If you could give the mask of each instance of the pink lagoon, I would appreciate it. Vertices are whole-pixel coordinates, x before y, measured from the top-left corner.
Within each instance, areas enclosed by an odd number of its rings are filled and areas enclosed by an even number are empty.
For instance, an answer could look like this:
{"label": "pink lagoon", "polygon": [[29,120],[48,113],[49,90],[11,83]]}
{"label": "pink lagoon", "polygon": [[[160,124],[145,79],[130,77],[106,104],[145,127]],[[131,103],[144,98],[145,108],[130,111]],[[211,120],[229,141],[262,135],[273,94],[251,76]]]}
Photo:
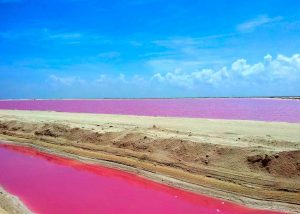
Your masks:
{"label": "pink lagoon", "polygon": [[97,165],[89,165],[73,160],[43,153],[36,150],[25,147],[4,144],[0,142],[0,182],[3,187],[20,198],[32,211],[37,213],[62,214],[70,213],[74,214],[85,213],[122,213],[126,214],[139,213],[151,214],[158,213],[221,214],[275,214],[280,212],[264,211],[251,209],[226,201],[212,198],[202,195],[196,194],[150,181],[136,175]]}
{"label": "pink lagoon", "polygon": [[248,120],[271,121],[300,123],[300,100],[292,99],[236,98],[188,98],[186,99],[119,99],[81,100],[0,100],[0,109],[21,110],[55,111],[62,112],[92,113],[101,114],[113,114],[132,115],[153,116],[178,117],[203,118],[239,120]]}

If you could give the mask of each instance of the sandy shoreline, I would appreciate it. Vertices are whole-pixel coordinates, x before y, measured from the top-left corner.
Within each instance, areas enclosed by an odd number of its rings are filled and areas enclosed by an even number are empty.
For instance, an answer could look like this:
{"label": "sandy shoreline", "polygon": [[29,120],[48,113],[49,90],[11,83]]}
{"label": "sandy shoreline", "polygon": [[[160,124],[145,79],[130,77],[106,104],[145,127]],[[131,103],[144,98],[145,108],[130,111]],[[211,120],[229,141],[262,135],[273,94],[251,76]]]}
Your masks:
{"label": "sandy shoreline", "polygon": [[33,213],[29,211],[29,210],[17,197],[10,194],[6,191],[0,186],[0,214],[7,214],[11,213],[16,214],[30,214]]}
{"label": "sandy shoreline", "polygon": [[185,189],[233,201],[253,207],[293,212],[297,213],[300,209],[300,124],[247,121],[234,121],[184,118],[169,118],[134,116],[81,114],[75,113],[42,112],[20,111],[0,111],[0,139],[13,141],[32,146],[39,149],[74,158],[79,160],[97,162],[137,173],[154,180]]}

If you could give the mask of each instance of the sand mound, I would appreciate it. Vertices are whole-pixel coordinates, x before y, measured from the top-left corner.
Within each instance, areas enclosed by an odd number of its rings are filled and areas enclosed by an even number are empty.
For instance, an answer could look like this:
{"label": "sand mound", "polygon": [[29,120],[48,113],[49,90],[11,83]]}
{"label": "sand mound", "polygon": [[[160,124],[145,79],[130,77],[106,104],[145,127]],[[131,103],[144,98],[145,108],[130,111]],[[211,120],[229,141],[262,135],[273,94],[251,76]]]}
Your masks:
{"label": "sand mound", "polygon": [[189,171],[199,172],[198,168],[202,166],[213,167],[218,167],[238,171],[264,173],[274,176],[290,178],[300,177],[300,151],[287,151],[274,154],[259,153],[253,154],[251,148],[246,148],[211,144],[200,142],[194,142],[173,137],[169,138],[156,138],[150,137],[142,133],[132,131],[114,132],[108,132],[100,133],[96,131],[81,129],[83,128],[72,128],[64,124],[47,123],[33,124],[15,121],[7,121],[5,122],[0,122],[0,130],[3,134],[12,135],[23,133],[29,134],[38,137],[39,139],[48,138],[55,138],[68,140],[70,145],[85,149],[103,150],[103,146],[107,149],[111,148],[118,149],[113,151],[118,151],[119,154],[125,151],[131,151],[130,155],[145,160],[154,161],[162,164],[175,165]]}
{"label": "sand mound", "polygon": [[271,155],[265,154],[260,154],[248,156],[247,159],[251,168],[255,169],[260,170],[265,170],[271,174],[275,176],[290,177],[300,177],[300,151],[284,151],[286,152],[282,152]]}

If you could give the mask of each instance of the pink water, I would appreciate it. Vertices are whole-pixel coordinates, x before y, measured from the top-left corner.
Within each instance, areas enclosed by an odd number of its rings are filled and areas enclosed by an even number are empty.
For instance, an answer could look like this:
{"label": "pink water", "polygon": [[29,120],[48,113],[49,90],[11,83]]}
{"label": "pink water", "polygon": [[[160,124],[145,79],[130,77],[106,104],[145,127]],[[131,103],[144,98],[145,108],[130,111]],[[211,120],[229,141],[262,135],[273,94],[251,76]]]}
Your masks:
{"label": "pink water", "polygon": [[226,119],[251,120],[268,121],[275,121],[300,123],[300,100],[275,99],[229,98],[222,98],[202,99],[143,99],[121,100],[18,100],[0,101],[0,109],[36,110],[47,110],[63,112],[81,112],[90,113],[113,114],[135,115],[154,116],[188,117],[197,118]]}
{"label": "pink water", "polygon": [[42,153],[35,150],[24,147],[0,144],[0,185],[12,194],[16,195],[33,211],[37,213],[55,214],[98,213],[120,213],[124,214],[133,213],[170,213],[174,214],[178,213],[217,214],[223,213],[224,214],[269,214],[278,212],[264,211],[250,209],[228,202],[181,190],[147,180],[132,174],[100,166],[84,164],[76,161]]}

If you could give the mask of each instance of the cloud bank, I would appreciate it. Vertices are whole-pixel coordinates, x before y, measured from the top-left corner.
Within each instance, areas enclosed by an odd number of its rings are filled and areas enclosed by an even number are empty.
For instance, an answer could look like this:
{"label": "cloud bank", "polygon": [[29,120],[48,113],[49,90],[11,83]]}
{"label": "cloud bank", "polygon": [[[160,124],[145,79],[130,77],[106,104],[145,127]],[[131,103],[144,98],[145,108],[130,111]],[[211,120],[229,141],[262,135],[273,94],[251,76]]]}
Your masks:
{"label": "cloud bank", "polygon": [[[241,58],[222,65],[210,66],[201,63],[191,62],[190,61],[178,63],[173,67],[168,65],[175,63],[172,61],[151,63],[147,63],[140,67],[140,70],[124,72],[124,69],[118,72],[100,64],[81,64],[59,67],[49,67],[40,65],[33,67],[24,63],[18,68],[14,67],[15,71],[19,71],[18,75],[23,75],[24,78],[18,82],[10,81],[15,74],[9,66],[3,67],[0,66],[0,71],[12,71],[6,74],[1,81],[1,86],[6,89],[0,92],[0,98],[85,98],[111,98],[122,97],[126,98],[149,97],[184,97],[191,96],[195,97],[208,96],[294,96],[299,95],[300,87],[300,54],[294,54],[290,56],[280,54],[276,56],[266,55],[257,62],[249,62],[249,60]],[[30,79],[39,72],[41,76],[35,83]],[[22,90],[16,90],[16,88],[22,88]],[[34,61],[34,65],[38,63]]]}
{"label": "cloud bank", "polygon": [[149,76],[150,75],[142,75],[134,74],[130,76],[122,73],[115,75],[111,75],[103,73],[92,79],[87,80],[82,77],[76,77],[72,76],[68,77],[61,77],[54,74],[50,75],[50,81],[63,85],[69,86],[73,84],[84,83],[97,85],[98,84],[124,84],[131,85],[141,83],[170,85],[182,88],[191,89],[196,89],[202,85],[208,85],[221,88],[225,85],[234,85],[238,83],[261,84],[270,84],[278,82],[294,82],[300,80],[300,54],[295,54],[289,57],[279,54],[274,58],[270,55],[266,55],[261,62],[253,63],[254,64],[248,63],[246,59],[239,59],[233,62],[231,65],[222,67],[218,69],[208,68],[204,68],[189,72],[184,70],[184,67],[180,67],[172,71],[164,72],[155,72]]}
{"label": "cloud bank", "polygon": [[236,82],[263,83],[272,83],[278,81],[294,81],[300,79],[300,54],[294,54],[293,56],[289,57],[279,54],[275,59],[270,55],[266,55],[262,61],[257,63],[252,64],[248,63],[246,59],[239,59],[234,62],[228,67],[223,67],[219,69],[204,68],[193,72],[185,72],[181,69],[179,69],[165,73],[158,72],[153,75],[152,79],[157,81],[163,83],[171,84],[188,88],[194,88],[201,84],[209,84],[214,86],[218,86],[224,84],[235,84]]}
{"label": "cloud bank", "polygon": [[[122,97],[126,98],[151,97],[184,97],[191,96],[195,97],[208,96],[292,96],[299,95],[300,87],[300,54],[296,54],[289,56],[280,54],[276,56],[267,55],[257,62],[253,63],[241,58],[219,67],[207,66],[200,63],[192,63],[191,67],[186,67],[186,63],[179,63],[175,69],[168,67],[159,69],[159,66],[148,65],[149,72],[139,71],[129,73],[109,71],[107,67],[93,64],[93,66],[89,65],[80,64],[76,66],[57,68],[45,68],[41,70],[37,66],[32,75],[35,75],[37,71],[44,73],[45,77],[44,82],[41,78],[39,82],[25,81],[28,76],[27,70],[22,70],[26,78],[17,85],[5,79],[2,81],[2,85],[6,90],[0,93],[0,97],[7,98],[9,93],[14,94],[11,98],[33,98],[37,97],[42,98],[113,98]],[[16,94],[16,87],[21,88],[20,93]],[[7,66],[6,70],[10,70]]]}

